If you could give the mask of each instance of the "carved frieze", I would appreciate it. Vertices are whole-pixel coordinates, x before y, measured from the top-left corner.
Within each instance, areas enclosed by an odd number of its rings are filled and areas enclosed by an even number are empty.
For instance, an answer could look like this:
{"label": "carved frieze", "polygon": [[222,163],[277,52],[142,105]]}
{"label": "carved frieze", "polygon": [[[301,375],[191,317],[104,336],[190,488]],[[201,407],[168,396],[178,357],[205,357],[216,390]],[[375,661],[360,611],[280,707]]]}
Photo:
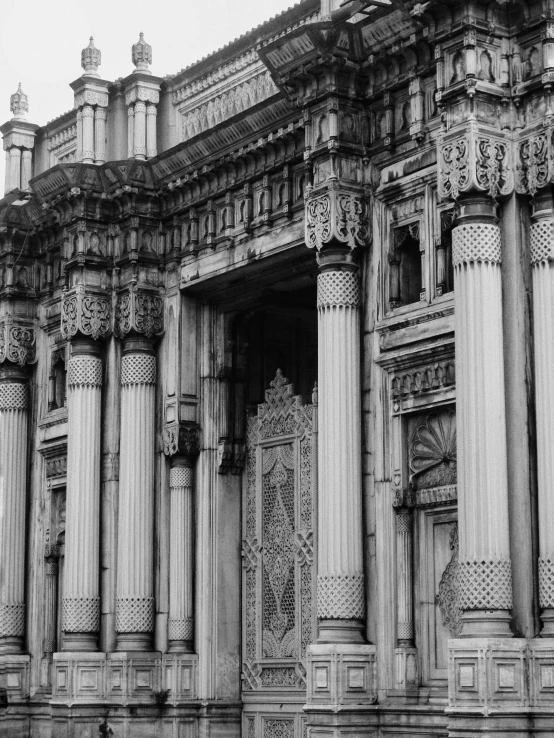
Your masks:
{"label": "carved frieze", "polygon": [[85,336],[89,336],[95,340],[105,337],[109,334],[111,325],[111,300],[105,296],[87,292],[83,286],[79,285],[76,290],[66,294],[63,299],[61,318],[61,332],[64,339],[70,339],[79,333]]}
{"label": "carved frieze", "polygon": [[371,237],[368,204],[364,198],[347,191],[331,189],[323,193],[312,196],[309,191],[306,202],[305,223],[306,243],[309,248],[316,248],[318,252],[326,245],[338,242],[347,246],[351,249],[369,244]]}
{"label": "carved frieze", "polygon": [[462,194],[473,191],[486,193],[493,198],[509,194],[513,186],[513,169],[510,143],[501,137],[482,132],[472,122],[463,134],[452,138],[444,138],[439,143],[438,161],[439,165],[439,193],[441,197],[457,200]]}
{"label": "carved frieze", "polygon": [[119,295],[116,303],[115,326],[115,333],[123,338],[132,331],[150,338],[161,335],[164,330],[163,299],[155,293],[144,291],[133,287]]}
{"label": "carved frieze", "polygon": [[36,339],[35,330],[32,326],[19,324],[13,321],[13,317],[9,316],[0,322],[0,362],[8,361],[22,366],[26,364],[33,364],[36,360]]}
{"label": "carved frieze", "polygon": [[175,423],[164,428],[163,437],[164,453],[170,457],[177,454],[189,457],[195,457],[199,452],[200,447],[199,428],[196,423]]}

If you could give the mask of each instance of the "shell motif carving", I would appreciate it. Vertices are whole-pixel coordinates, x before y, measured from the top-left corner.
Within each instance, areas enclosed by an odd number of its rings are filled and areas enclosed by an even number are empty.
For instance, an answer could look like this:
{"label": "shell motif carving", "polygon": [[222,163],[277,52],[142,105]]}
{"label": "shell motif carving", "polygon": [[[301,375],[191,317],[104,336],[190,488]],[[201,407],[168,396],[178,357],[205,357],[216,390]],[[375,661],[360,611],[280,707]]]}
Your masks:
{"label": "shell motif carving", "polygon": [[456,484],[457,478],[456,443],[456,426],[454,409],[449,411],[423,416],[413,432],[410,444],[409,464],[412,484],[418,489]]}

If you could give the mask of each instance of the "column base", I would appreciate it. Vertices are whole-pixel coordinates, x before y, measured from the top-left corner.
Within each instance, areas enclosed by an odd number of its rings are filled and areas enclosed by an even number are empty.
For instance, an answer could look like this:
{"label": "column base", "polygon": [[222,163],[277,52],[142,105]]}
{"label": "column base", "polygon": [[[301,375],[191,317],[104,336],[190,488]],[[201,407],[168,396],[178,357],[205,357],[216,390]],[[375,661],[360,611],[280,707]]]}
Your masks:
{"label": "column base", "polygon": [[168,653],[194,653],[193,643],[192,641],[182,640],[173,640],[169,642]]}
{"label": "column base", "polygon": [[13,702],[24,703],[29,700],[30,690],[30,665],[31,657],[27,654],[2,654],[0,657],[0,695],[7,697],[8,704]]}
{"label": "column base", "polygon": [[307,646],[307,705],[338,705],[371,704],[377,701],[375,676],[376,660],[376,647],[368,644],[317,644]]}
{"label": "column base", "polygon": [[505,610],[465,610],[462,616],[462,625],[460,638],[473,638],[504,639],[513,637],[510,627],[511,619],[509,611]]}
{"label": "column base", "polygon": [[20,654],[24,652],[24,640],[22,636],[5,636],[0,638],[0,654]]}
{"label": "column base", "polygon": [[116,652],[138,651],[147,652],[152,650],[152,633],[117,633],[117,643]]}
{"label": "column base", "polygon": [[62,651],[73,652],[94,652],[98,651],[98,634],[94,633],[71,633],[63,632],[63,640]]}
{"label": "column base", "polygon": [[419,696],[418,667],[418,656],[417,649],[412,646],[400,646],[395,649],[395,691],[398,695],[408,697]]}
{"label": "column base", "polygon": [[354,619],[349,620],[343,619],[320,619],[318,625],[318,644],[330,644],[343,643],[366,644],[363,634],[364,625],[362,621]]}
{"label": "column base", "polygon": [[545,608],[542,613],[541,618],[543,625],[541,632],[541,637],[546,638],[554,638],[554,608]]}

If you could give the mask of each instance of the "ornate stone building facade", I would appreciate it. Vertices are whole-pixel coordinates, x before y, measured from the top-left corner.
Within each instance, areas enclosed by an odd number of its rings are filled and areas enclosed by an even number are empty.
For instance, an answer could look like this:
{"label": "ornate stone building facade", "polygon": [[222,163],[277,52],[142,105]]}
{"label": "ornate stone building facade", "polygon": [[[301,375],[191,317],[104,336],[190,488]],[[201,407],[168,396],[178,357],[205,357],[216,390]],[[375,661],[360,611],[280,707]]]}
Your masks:
{"label": "ornate stone building facade", "polygon": [[142,35],[131,51],[135,70],[114,82],[101,79],[99,51],[92,40],[83,51],[73,110],[42,127],[27,121],[28,102],[21,86],[11,99],[12,118],[1,127],[7,164],[5,196],[0,202],[0,666],[1,735],[39,737],[269,738],[551,736],[554,722],[554,322],[554,245],[552,183],[554,179],[554,2],[523,2],[375,0],[305,0],[176,76],[151,75],[152,50]]}

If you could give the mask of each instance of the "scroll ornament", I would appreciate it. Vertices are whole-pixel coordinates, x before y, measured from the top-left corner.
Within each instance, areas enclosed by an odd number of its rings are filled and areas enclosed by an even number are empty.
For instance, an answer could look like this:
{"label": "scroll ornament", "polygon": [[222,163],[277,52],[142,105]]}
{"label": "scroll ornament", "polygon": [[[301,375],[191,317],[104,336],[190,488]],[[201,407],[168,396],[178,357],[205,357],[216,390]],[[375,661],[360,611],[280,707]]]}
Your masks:
{"label": "scroll ornament", "polygon": [[516,191],[521,194],[535,195],[537,191],[549,185],[552,180],[554,131],[548,130],[524,139],[517,144],[516,182],[515,183]]}
{"label": "scroll ornament", "polygon": [[359,246],[365,246],[370,242],[371,234],[369,220],[369,210],[367,202],[361,197],[349,192],[331,190],[312,197],[308,196],[306,203],[306,233],[305,237],[307,246],[311,248],[316,248],[318,252],[326,245],[337,242],[346,245],[352,250]]}
{"label": "scroll ornament", "polygon": [[36,337],[35,330],[32,326],[15,324],[11,316],[7,316],[4,320],[0,322],[0,362],[8,361],[22,366],[36,362]]}
{"label": "scroll ornament", "polygon": [[479,133],[474,127],[470,127],[464,134],[453,139],[442,140],[439,144],[438,158],[439,162],[439,193],[441,197],[457,200],[462,194],[470,192],[484,192],[494,199],[501,195],[507,195],[513,189],[513,173],[510,144],[501,138]]}
{"label": "scroll ornament", "polygon": [[110,333],[111,300],[103,296],[88,293],[81,284],[73,293],[65,295],[62,303],[61,330],[62,336],[67,340],[79,333],[90,337],[94,340],[105,337]]}
{"label": "scroll ornament", "polygon": [[132,288],[119,296],[116,304],[115,329],[116,334],[122,337],[133,331],[150,338],[164,334],[163,301],[161,297],[152,293]]}

